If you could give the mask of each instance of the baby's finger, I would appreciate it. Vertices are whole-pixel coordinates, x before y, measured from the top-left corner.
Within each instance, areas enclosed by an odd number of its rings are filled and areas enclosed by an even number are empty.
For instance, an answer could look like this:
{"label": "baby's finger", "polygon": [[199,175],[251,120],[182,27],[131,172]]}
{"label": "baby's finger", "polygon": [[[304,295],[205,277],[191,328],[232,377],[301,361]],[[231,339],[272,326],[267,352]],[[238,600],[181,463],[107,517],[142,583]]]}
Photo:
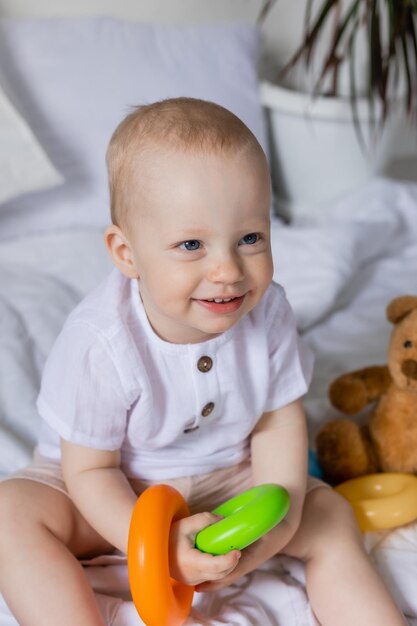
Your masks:
{"label": "baby's finger", "polygon": [[219,516],[216,516],[211,513],[205,512],[207,513],[200,513],[189,517],[183,518],[177,521],[172,525],[170,533],[170,544],[171,558],[174,559],[179,549],[183,551],[187,549],[194,548],[196,534],[201,530],[219,520]]}
{"label": "baby's finger", "polygon": [[210,579],[206,578],[207,579],[194,586],[197,592],[210,592],[216,590],[221,589],[230,585],[243,576],[245,572],[239,572],[239,567],[234,567],[222,576],[215,578]]}
{"label": "baby's finger", "polygon": [[[239,551],[235,550],[223,555],[216,556],[200,553],[203,558],[199,558],[199,568],[206,581],[207,580],[218,580],[234,570],[240,558],[241,554]],[[196,558],[196,564],[197,562],[197,556]]]}
{"label": "baby's finger", "polygon": [[222,519],[222,516],[215,515],[209,512],[203,512],[188,517],[181,520],[182,526],[183,531],[190,535],[194,537],[201,530],[217,522]]}

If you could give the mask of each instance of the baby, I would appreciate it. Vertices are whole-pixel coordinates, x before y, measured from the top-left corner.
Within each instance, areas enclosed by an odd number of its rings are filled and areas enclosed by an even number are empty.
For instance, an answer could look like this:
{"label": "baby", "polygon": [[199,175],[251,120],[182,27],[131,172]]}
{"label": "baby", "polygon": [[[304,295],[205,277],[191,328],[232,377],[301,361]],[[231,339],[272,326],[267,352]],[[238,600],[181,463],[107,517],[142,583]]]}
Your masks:
{"label": "baby", "polygon": [[[20,626],[104,626],[104,622],[79,560],[118,550],[125,554],[132,511],[138,495],[152,483],[169,483],[186,497],[193,515],[174,524],[169,542],[171,576],[204,592],[229,585],[280,551],[305,562],[307,590],[313,610],[321,626],[403,626],[404,620],[366,554],[349,505],[328,486],[307,476],[307,429],[300,397],[307,391],[313,360],[297,336],[293,314],[281,286],[272,282],[273,268],[270,243],[271,188],[267,160],[256,138],[235,115],[214,103],[179,97],[137,108],[120,123],[111,140],[107,155],[113,223],[105,231],[105,242],[116,269],[71,313],[46,362],[37,408],[44,423],[34,463],[0,484],[0,589]],[[208,511],[239,492],[260,483],[276,483],[288,489],[292,504],[287,519],[250,547],[219,556],[201,553],[193,547],[197,531],[219,519]]]}

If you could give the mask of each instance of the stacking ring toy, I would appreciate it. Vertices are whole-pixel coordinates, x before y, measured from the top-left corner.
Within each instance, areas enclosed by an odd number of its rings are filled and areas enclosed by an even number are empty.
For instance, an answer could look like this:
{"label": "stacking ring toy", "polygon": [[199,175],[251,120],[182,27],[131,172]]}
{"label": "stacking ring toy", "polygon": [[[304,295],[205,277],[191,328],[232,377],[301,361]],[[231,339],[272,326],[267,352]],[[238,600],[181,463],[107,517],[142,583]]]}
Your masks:
{"label": "stacking ring toy", "polygon": [[131,519],[128,542],[128,573],[133,602],[144,623],[148,626],[180,626],[186,621],[192,604],[194,588],[170,578],[168,554],[170,528],[172,523],[189,515],[189,509],[181,494],[169,485],[154,485],[145,490],[137,500]]}
{"label": "stacking ring toy", "polygon": [[322,480],[323,478],[323,473],[318,460],[316,452],[309,448],[308,455],[308,473],[312,476],[318,478]]}
{"label": "stacking ring toy", "polygon": [[[189,509],[181,494],[171,486],[161,484],[152,486],[145,490],[138,499],[131,518],[128,543],[128,572],[133,601],[138,612],[146,626],[181,626],[187,619],[192,603],[194,587],[185,585],[171,578],[169,572],[169,534],[172,523],[189,515]],[[273,484],[265,484],[253,488],[227,501],[212,512],[225,518],[201,531],[196,535],[196,548],[215,555],[225,554],[233,549],[242,549],[255,541],[270,530],[284,518],[288,511],[290,503],[288,492],[283,488]]]}
{"label": "stacking ring toy", "polygon": [[224,519],[205,528],[196,535],[195,545],[199,550],[216,555],[224,554],[234,549],[242,550],[268,532],[282,520],[289,510],[290,500],[288,492],[282,487],[275,484],[263,484],[248,490],[234,497],[213,510],[212,513],[224,516]]}
{"label": "stacking ring toy", "polygon": [[410,522],[417,518],[417,476],[401,473],[381,473],[368,475],[347,481],[337,486],[335,490],[349,501],[352,507],[359,526],[362,532],[393,528]]}

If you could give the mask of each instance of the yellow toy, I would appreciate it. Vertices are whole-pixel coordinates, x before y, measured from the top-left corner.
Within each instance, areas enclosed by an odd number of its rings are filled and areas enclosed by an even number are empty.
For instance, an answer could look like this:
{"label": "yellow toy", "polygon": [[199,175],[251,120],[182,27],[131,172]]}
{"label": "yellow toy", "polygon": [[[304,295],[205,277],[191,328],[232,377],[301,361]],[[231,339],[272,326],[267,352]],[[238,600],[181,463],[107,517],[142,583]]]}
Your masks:
{"label": "yellow toy", "polygon": [[417,296],[406,295],[394,299],[387,307],[387,318],[394,326],[389,346],[387,366],[373,366],[345,374],[334,381],[329,390],[330,402],[345,414],[352,415],[359,412],[372,402],[376,403],[365,424],[361,426],[351,419],[339,418],[327,423],[319,432],[316,440],[318,461],[327,480],[332,484],[338,484],[349,479],[377,472],[388,472],[417,473]]}
{"label": "yellow toy", "polygon": [[406,524],[417,518],[417,477],[409,474],[395,473],[379,473],[365,476],[347,481],[337,486],[335,490],[350,502],[361,532],[384,530]]}

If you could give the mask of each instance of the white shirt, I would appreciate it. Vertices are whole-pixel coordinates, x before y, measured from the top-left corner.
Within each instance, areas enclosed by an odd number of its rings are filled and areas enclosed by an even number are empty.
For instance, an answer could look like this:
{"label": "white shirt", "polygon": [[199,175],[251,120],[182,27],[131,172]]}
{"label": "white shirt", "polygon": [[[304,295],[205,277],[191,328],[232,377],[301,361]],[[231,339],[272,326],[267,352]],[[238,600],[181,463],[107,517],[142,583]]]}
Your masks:
{"label": "white shirt", "polygon": [[39,443],[40,454],[59,460],[59,436],[76,444],[104,450],[121,449],[122,468],[127,476],[158,480],[205,473],[240,462],[248,453],[249,435],[263,413],[279,408],[297,399],[307,391],[312,371],[312,355],[298,338],[293,314],[281,286],[272,283],[256,307],[225,333],[207,341],[195,344],[175,344],[164,341],[152,329],[142,305],[137,281],[126,278],[115,269],[105,281],[83,300],[69,316],[48,358],[44,371],[37,406],[44,423]]}

